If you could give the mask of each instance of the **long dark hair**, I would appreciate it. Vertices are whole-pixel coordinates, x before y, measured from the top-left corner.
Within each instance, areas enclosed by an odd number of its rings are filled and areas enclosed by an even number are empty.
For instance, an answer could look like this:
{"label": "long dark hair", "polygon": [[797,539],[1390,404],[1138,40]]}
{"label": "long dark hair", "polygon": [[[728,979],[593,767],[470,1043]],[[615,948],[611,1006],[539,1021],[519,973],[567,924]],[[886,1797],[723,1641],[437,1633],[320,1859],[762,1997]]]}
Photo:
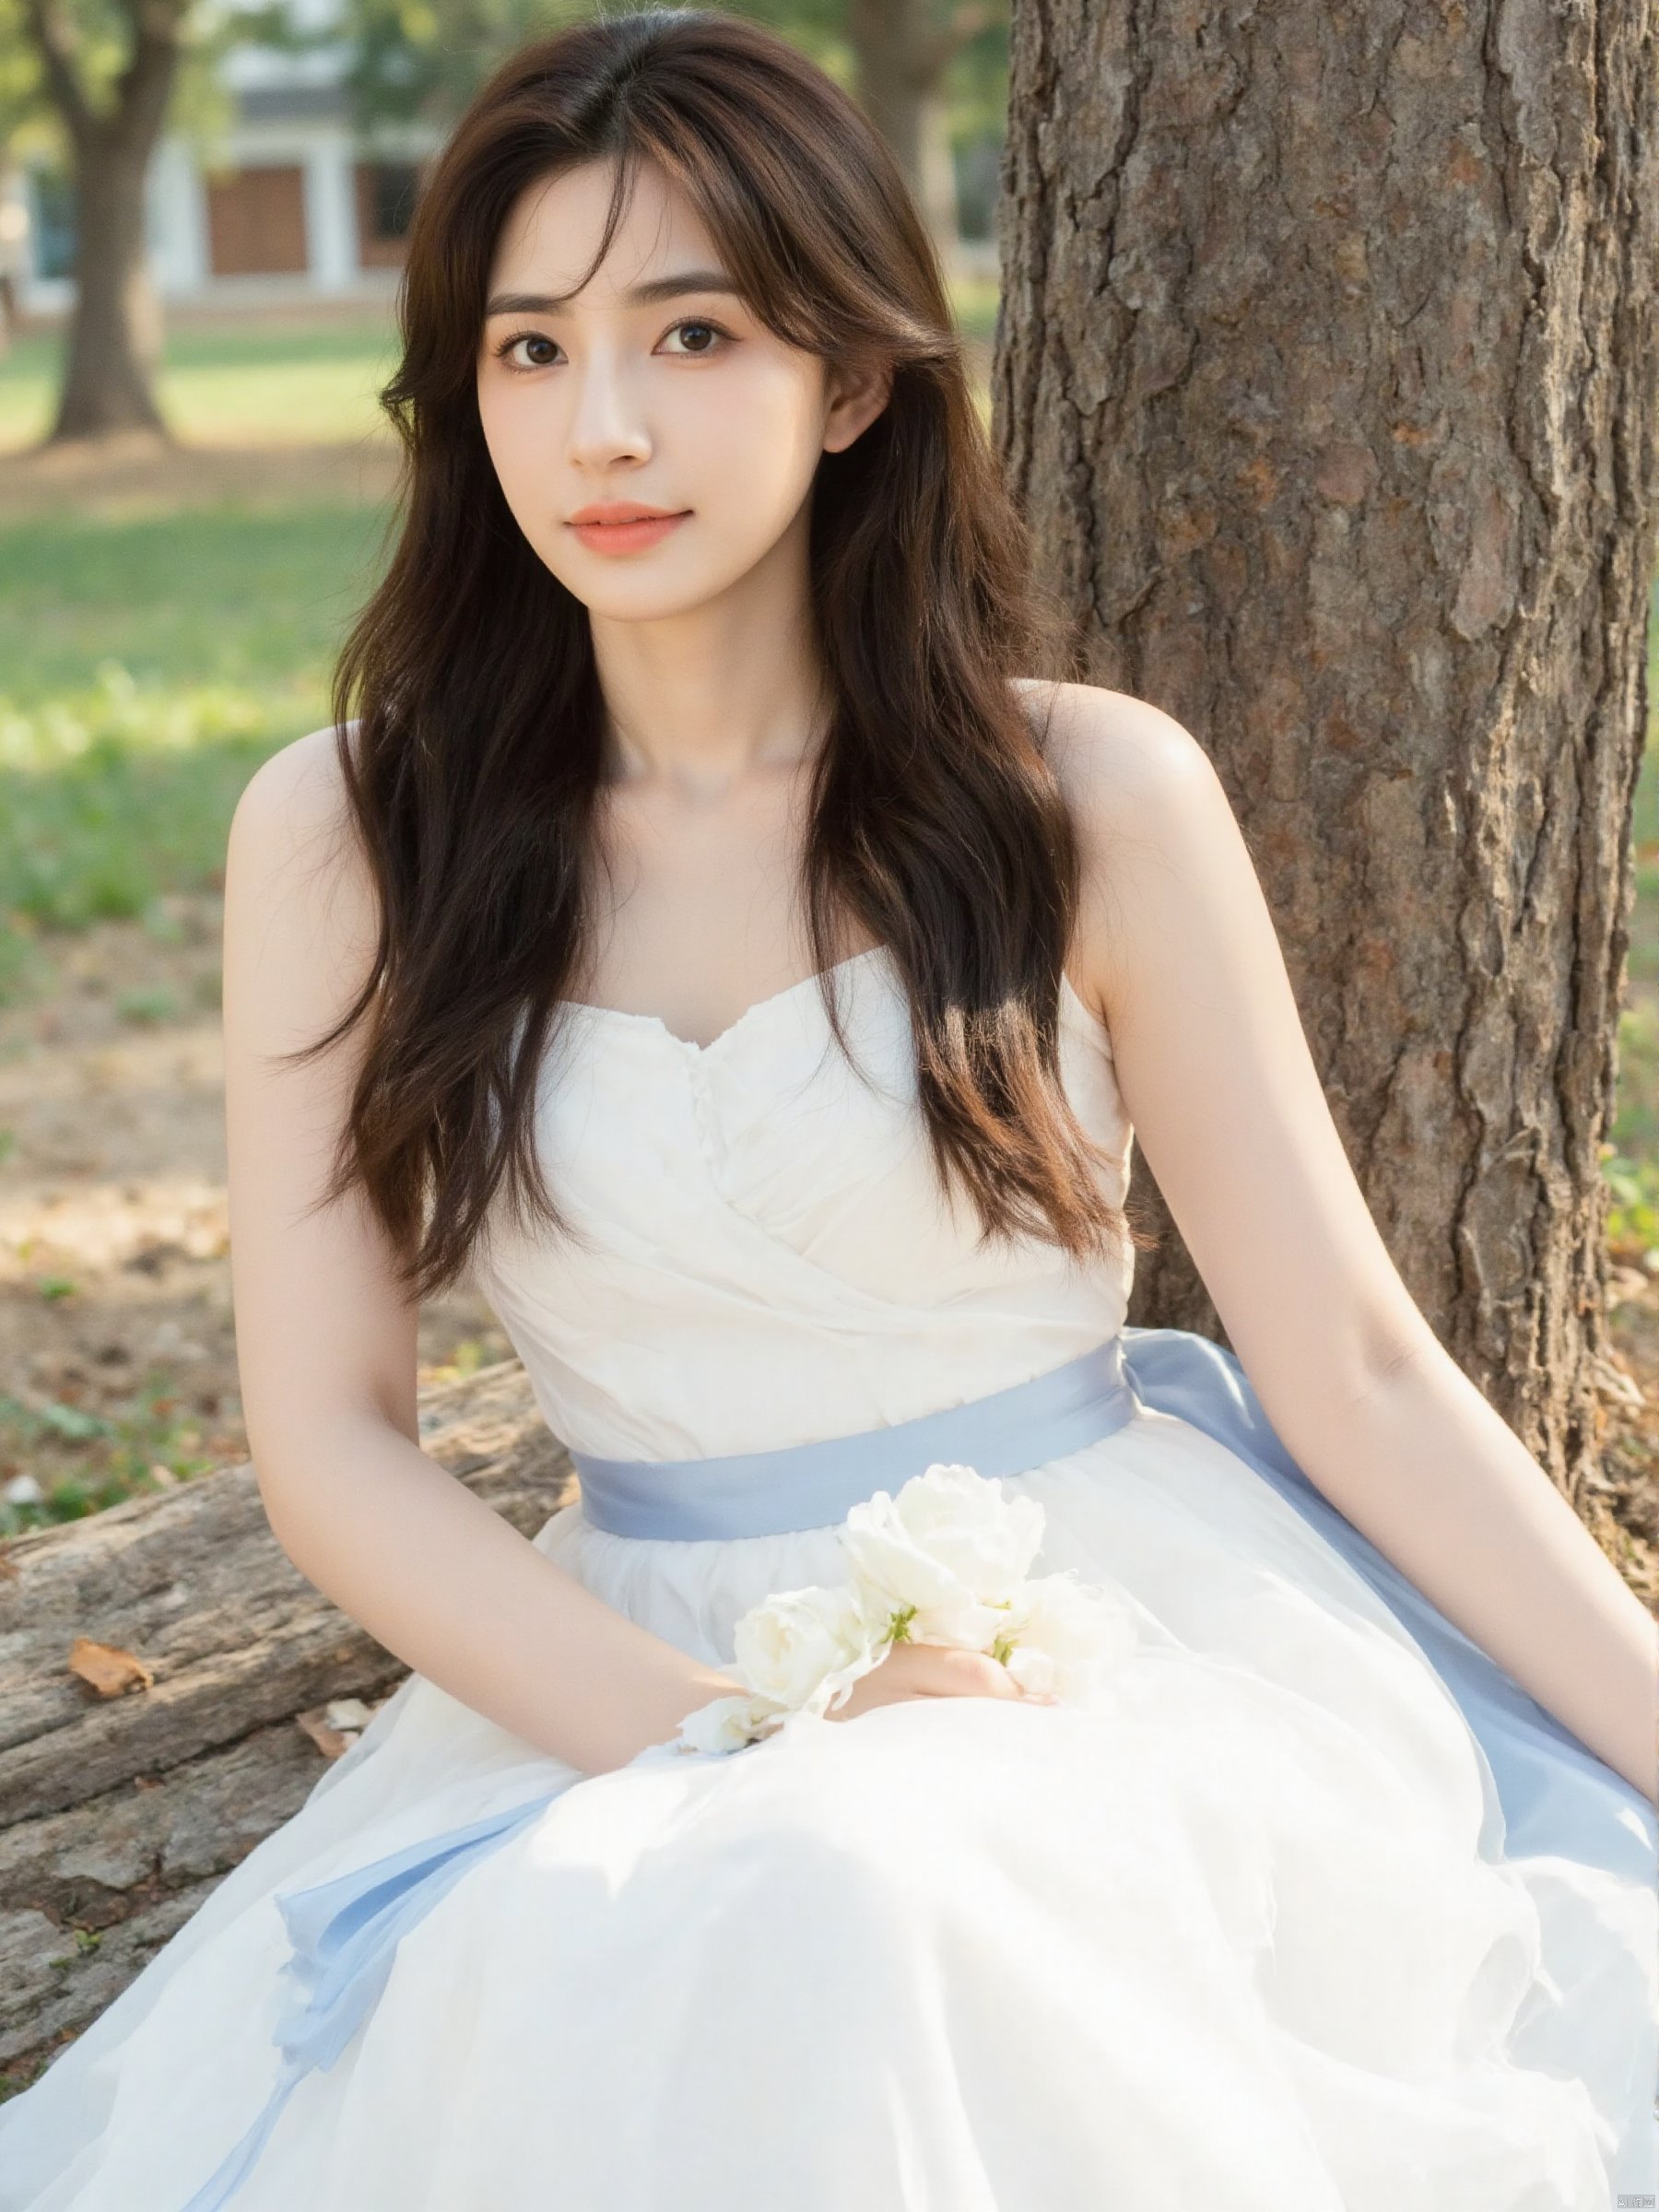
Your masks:
{"label": "long dark hair", "polygon": [[820,456],[812,490],[809,563],[830,722],[812,771],[803,905],[834,1040],[848,1050],[830,978],[845,917],[855,914],[891,955],[910,1003],[921,1105],[938,1176],[959,1175],[989,1238],[1036,1235],[1080,1256],[1151,1242],[1101,1191],[1101,1150],[1077,1121],[1059,1079],[1059,983],[1079,893],[1079,852],[1056,779],[1009,677],[1075,672],[1065,611],[1031,578],[1030,548],[975,408],[936,252],[890,152],[856,103],[781,36],[719,9],[653,7],[584,21],[515,52],[477,95],[433,166],[415,210],[399,297],[402,360],[379,395],[404,443],[400,531],[386,572],[342,648],[331,702],[349,813],[379,894],[377,958],[354,1006],[299,1057],[324,1051],[367,1016],[371,1028],[323,1205],[360,1183],[414,1295],[429,1296],[462,1273],[498,1192],[560,1233],[571,1229],[546,1185],[535,1135],[538,1072],[589,945],[604,713],[585,608],[536,558],[506,503],[481,431],[475,379],[488,276],[500,229],[524,188],[584,161],[614,161],[615,183],[596,269],[620,219],[636,163],[654,161],[698,211],[754,313],[782,340],[822,356],[890,361],[889,403],[847,450]]}

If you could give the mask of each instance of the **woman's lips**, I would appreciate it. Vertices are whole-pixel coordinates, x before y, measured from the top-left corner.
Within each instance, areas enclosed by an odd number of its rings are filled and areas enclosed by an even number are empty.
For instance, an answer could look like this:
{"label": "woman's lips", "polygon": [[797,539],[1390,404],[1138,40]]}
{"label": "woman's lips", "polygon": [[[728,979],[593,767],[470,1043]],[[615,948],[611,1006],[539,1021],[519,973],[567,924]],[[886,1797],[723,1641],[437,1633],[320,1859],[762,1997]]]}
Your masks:
{"label": "woman's lips", "polygon": [[689,515],[688,512],[680,513],[618,523],[591,523],[571,525],[583,545],[602,553],[618,554],[638,551],[655,545]]}

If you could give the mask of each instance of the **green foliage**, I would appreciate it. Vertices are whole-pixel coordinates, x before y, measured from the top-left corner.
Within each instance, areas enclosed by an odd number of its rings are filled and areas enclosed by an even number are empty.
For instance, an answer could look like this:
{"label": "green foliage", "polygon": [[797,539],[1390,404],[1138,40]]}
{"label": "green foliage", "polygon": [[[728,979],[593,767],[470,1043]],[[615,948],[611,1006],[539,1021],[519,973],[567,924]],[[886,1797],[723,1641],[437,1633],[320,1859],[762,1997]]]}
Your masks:
{"label": "green foliage", "polygon": [[1604,1175],[1610,1192],[1607,1223],[1607,1241],[1616,1251],[1636,1257],[1652,1269],[1659,1270],[1659,1161],[1653,1157],[1634,1158],[1614,1147],[1604,1160]]}
{"label": "green foliage", "polygon": [[[418,118],[452,122],[493,68],[519,45],[594,14],[586,0],[347,0],[346,24],[350,55],[347,76],[357,126],[371,143],[377,127]],[[969,34],[952,56],[944,85],[956,144],[1000,135],[1006,94],[1007,0],[988,0],[967,25]],[[844,88],[856,90],[856,69],[843,0],[750,0],[729,10],[766,24],[790,39]],[[936,4],[932,12],[936,32],[944,36],[962,22],[961,10]]]}
{"label": "green foliage", "polygon": [[0,0],[0,151],[19,154],[50,142],[50,135],[41,128],[45,108],[41,66],[39,53],[27,35],[22,0]]}
{"label": "green foliage", "polygon": [[347,78],[357,124],[371,138],[376,125],[420,117],[447,121],[456,117],[493,67],[518,45],[591,14],[591,8],[569,0],[347,0],[352,54]]}
{"label": "green foliage", "polygon": [[[221,66],[228,54],[244,45],[279,46],[292,43],[288,0],[250,0],[248,5],[226,6],[223,0],[185,0],[177,11],[180,54],[166,124],[206,153],[220,139],[234,118],[235,104]],[[0,0],[0,153],[56,156],[66,166],[70,152],[59,116],[49,96],[41,57],[22,0]],[[55,12],[71,34],[76,78],[94,113],[109,115],[117,107],[121,78],[133,58],[135,10],[121,0],[57,0]],[[174,11],[156,8],[157,24],[171,21]]]}

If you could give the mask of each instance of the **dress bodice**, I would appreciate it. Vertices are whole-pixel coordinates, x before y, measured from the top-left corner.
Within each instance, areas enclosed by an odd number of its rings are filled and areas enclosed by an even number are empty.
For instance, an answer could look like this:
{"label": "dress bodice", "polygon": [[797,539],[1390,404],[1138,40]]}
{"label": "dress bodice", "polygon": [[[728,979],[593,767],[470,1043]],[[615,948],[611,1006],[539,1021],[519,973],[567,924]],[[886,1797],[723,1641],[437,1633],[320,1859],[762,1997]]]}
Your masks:
{"label": "dress bodice", "polygon": [[[978,1217],[958,1193],[941,1194],[919,1107],[908,1003],[889,953],[879,946],[830,970],[857,1067],[835,1047],[816,975],[752,1006],[707,1047],[678,1039],[659,1018],[570,1001],[539,1075],[535,1137],[550,1190],[577,1231],[574,1239],[520,1230],[497,1212],[477,1260],[477,1278],[525,1367],[539,1407],[552,1430],[574,1449],[612,1457],[676,1459],[766,1449],[888,1425],[1028,1380],[1116,1334],[1125,1316],[1134,1262],[1082,1264],[1039,1238],[982,1243]],[[1105,1030],[1065,982],[1060,1006],[1061,1077],[1081,1124],[1110,1155],[1102,1188],[1118,1206],[1127,1193],[1132,1136]]]}

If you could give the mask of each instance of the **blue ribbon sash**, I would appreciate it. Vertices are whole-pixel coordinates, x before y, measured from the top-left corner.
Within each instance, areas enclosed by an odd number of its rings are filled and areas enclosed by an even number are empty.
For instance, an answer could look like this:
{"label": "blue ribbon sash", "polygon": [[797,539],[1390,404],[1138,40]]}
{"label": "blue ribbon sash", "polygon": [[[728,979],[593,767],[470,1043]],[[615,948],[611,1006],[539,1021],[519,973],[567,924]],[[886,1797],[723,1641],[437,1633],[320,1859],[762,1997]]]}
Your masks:
{"label": "blue ribbon sash", "polygon": [[596,1527],[618,1535],[653,1539],[724,1539],[796,1532],[841,1524],[850,1508],[885,1488],[892,1492],[934,1462],[972,1465],[985,1477],[1010,1477],[1094,1443],[1132,1418],[1137,1409],[1121,1340],[1117,1335],[1050,1371],[974,1400],[866,1432],[738,1454],[673,1461],[619,1461],[571,1452],[581,1482],[582,1515]]}

